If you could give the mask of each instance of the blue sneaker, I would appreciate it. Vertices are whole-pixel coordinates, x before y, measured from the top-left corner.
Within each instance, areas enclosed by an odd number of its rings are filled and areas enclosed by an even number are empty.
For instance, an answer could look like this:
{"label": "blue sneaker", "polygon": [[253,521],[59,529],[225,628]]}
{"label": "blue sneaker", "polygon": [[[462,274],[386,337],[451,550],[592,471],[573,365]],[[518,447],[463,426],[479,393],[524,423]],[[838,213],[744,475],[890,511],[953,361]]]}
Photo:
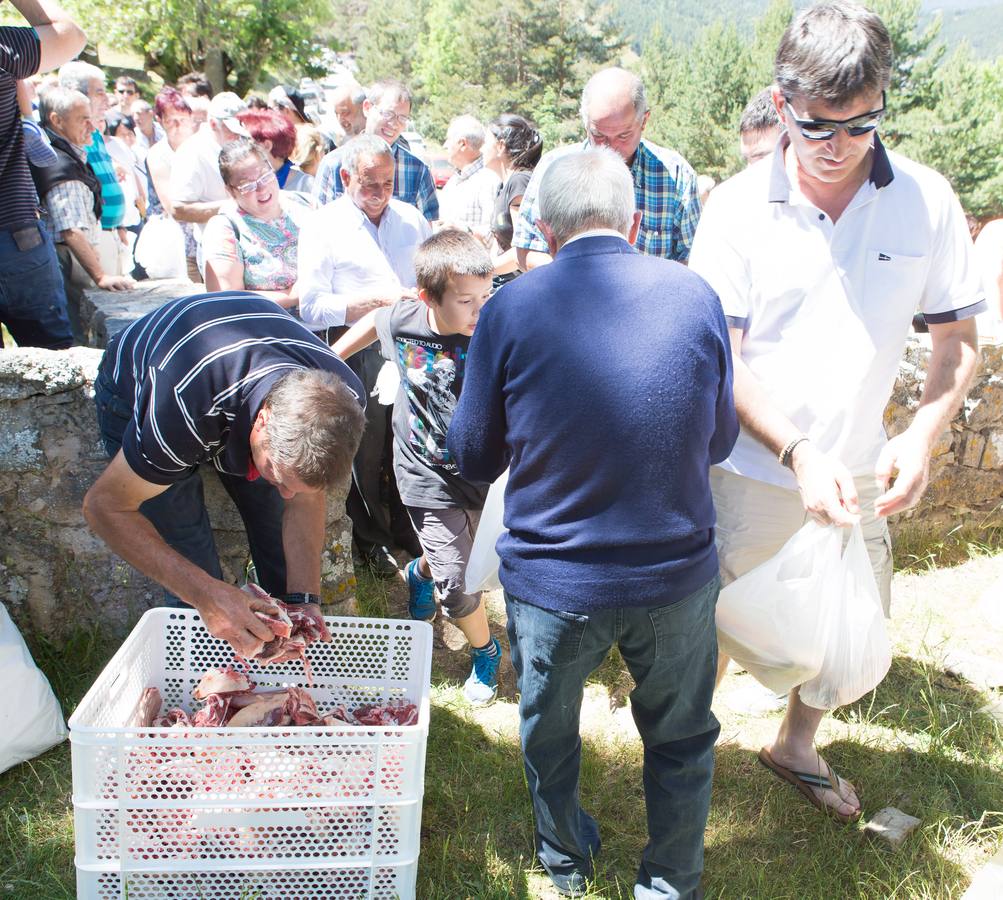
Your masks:
{"label": "blue sneaker", "polygon": [[406,566],[405,573],[409,592],[408,613],[411,618],[422,621],[431,622],[435,618],[437,611],[434,583],[433,579],[423,577],[418,569],[419,559],[414,559]]}
{"label": "blue sneaker", "polygon": [[471,673],[464,685],[464,693],[467,699],[471,704],[480,706],[489,704],[495,700],[497,692],[498,676],[498,670],[502,657],[502,652],[498,640],[492,637],[491,644],[495,655],[491,655],[487,649],[483,650],[471,649],[472,663]]}

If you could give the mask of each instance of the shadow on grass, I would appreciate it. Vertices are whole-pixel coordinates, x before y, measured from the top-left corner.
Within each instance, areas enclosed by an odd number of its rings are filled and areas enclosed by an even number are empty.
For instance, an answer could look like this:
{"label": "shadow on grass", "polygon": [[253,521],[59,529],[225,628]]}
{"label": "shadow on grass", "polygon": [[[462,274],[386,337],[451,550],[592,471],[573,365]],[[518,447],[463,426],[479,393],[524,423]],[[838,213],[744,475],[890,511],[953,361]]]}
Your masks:
{"label": "shadow on grass", "polygon": [[858,701],[833,712],[836,718],[846,721],[856,721],[927,736],[933,747],[945,746],[978,756],[990,752],[1000,744],[1001,732],[1000,726],[981,712],[988,698],[980,691],[966,682],[948,674],[940,666],[906,656],[895,656],[887,676],[875,690]]}

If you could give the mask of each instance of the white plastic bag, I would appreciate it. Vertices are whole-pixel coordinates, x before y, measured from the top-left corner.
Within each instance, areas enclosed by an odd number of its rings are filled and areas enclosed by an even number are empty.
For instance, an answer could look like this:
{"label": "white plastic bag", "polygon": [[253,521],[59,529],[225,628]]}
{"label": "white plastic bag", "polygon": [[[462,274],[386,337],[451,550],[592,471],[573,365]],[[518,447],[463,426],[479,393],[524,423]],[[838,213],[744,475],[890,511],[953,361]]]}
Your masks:
{"label": "white plastic bag", "polygon": [[799,693],[802,703],[818,709],[833,709],[853,702],[875,688],[887,674],[891,663],[891,649],[879,594],[860,525],[855,525],[842,557],[840,589],[833,607],[826,652],[819,674],[801,686]]}
{"label": "white plastic bag", "polygon": [[149,219],[142,229],[134,249],[135,261],[144,268],[151,279],[187,278],[187,269],[184,234],[179,224],[172,218],[166,215],[157,215]]}
{"label": "white plastic bag", "polygon": [[67,731],[60,707],[46,678],[34,663],[21,635],[11,619],[4,605],[0,602],[0,683],[4,688],[0,698],[0,772],[36,756],[66,739]]}
{"label": "white plastic bag", "polygon": [[776,693],[783,693],[815,676],[819,671],[826,653],[834,590],[838,590],[841,540],[840,528],[819,525],[812,521],[806,524],[772,557],[722,589],[716,607],[716,620],[720,650],[737,661],[760,682]]}
{"label": "white plastic bag", "polygon": [[465,575],[465,590],[468,594],[486,590],[495,590],[501,587],[498,577],[499,559],[495,548],[498,538],[507,530],[503,524],[504,508],[504,494],[508,479],[509,472],[507,468],[491,486],[487,495],[473,543]]}

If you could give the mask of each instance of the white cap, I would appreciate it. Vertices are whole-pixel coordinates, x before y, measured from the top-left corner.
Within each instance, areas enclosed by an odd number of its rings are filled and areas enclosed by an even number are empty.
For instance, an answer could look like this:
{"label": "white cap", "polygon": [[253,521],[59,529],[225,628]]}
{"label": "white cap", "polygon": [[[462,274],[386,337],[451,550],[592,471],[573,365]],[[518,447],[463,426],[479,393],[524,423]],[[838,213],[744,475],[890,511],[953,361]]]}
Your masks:
{"label": "white cap", "polygon": [[247,104],[233,92],[221,92],[214,96],[209,105],[208,114],[210,118],[222,123],[232,132],[248,138],[252,137],[248,130],[237,118],[238,114],[247,110]]}

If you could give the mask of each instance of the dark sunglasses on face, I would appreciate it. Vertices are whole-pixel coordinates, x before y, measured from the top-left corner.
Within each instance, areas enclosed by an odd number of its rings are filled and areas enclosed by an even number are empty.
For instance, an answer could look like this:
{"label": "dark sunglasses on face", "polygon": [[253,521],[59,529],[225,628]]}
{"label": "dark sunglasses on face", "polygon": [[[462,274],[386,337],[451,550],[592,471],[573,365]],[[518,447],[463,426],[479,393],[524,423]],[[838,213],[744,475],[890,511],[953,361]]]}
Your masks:
{"label": "dark sunglasses on face", "polygon": [[134,89],[128,88],[117,88],[116,92],[120,94],[134,95],[137,93]]}
{"label": "dark sunglasses on face", "polygon": [[823,141],[831,139],[841,128],[851,137],[856,137],[875,131],[886,112],[886,94],[882,90],[882,104],[881,108],[845,120],[820,120],[799,118],[794,112],[791,98],[785,95],[786,106],[791,118],[798,127],[803,137],[811,141]]}

